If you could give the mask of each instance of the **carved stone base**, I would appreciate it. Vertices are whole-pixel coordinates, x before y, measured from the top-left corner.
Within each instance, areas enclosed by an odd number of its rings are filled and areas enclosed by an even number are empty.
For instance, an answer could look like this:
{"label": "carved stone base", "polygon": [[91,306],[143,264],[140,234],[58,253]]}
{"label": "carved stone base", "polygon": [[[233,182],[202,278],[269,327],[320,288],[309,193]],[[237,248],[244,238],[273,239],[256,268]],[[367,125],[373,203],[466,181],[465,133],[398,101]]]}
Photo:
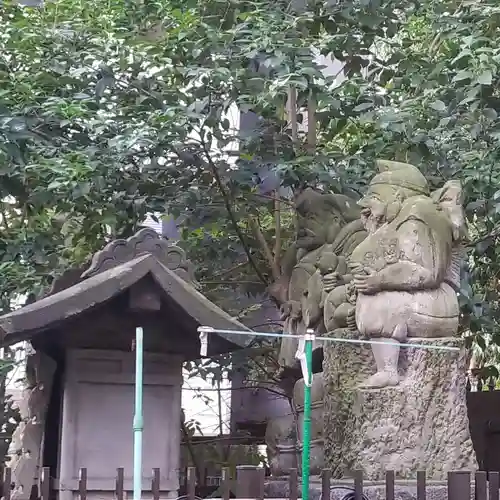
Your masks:
{"label": "carved stone base", "polygon": [[[347,452],[349,446],[348,442],[353,431],[352,427],[354,423],[352,419],[353,406],[358,385],[371,374],[374,373],[374,362],[372,353],[369,345],[354,344],[331,342],[325,342],[324,347],[323,377],[324,381],[324,451],[326,464],[332,471],[333,478],[341,478],[345,470],[352,470],[352,455]],[[358,338],[358,333],[348,329],[337,329],[331,336],[348,339],[353,338]]]}
{"label": "carved stone base", "polygon": [[294,415],[290,414],[275,418],[269,421],[266,430],[265,440],[266,440],[268,460],[271,474],[274,477],[288,476],[291,469],[298,469],[298,462],[296,440],[296,425]]}
{"label": "carved stone base", "polygon": [[[468,364],[468,357],[466,351],[442,351],[419,348],[403,348],[401,352],[399,365],[401,381],[397,387],[369,390],[356,389],[352,407],[350,431],[343,443],[343,452],[351,469],[362,469],[367,480],[381,480],[386,470],[393,470],[398,478],[414,478],[418,470],[425,470],[429,480],[444,480],[448,471],[465,469],[472,471],[477,467],[470,434],[466,403],[466,372]],[[462,347],[462,340],[453,338],[435,339],[411,339],[415,343],[444,346]],[[325,458],[332,464],[332,455]],[[330,429],[326,429],[325,436],[329,435]]]}
{"label": "carved stone base", "polygon": [[32,381],[34,387],[23,390],[23,399],[19,404],[22,420],[14,432],[10,448],[11,458],[9,465],[12,470],[12,482],[14,486],[11,496],[12,500],[29,500],[32,487],[37,477],[40,462],[45,421],[52,388],[53,377],[56,366],[53,360],[41,352],[33,354],[27,358],[27,373],[34,373],[36,378]]}

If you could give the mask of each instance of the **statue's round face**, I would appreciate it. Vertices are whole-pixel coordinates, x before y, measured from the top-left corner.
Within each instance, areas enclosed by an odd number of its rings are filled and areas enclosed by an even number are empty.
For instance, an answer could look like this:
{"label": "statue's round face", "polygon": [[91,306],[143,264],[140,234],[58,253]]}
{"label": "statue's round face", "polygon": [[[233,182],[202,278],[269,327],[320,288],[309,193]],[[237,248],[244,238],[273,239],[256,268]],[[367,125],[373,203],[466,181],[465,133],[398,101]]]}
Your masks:
{"label": "statue's round face", "polygon": [[315,221],[308,219],[303,219],[299,218],[296,244],[298,248],[303,248],[307,250],[311,250],[317,248],[326,242],[326,234],[322,225]]}
{"label": "statue's round face", "polygon": [[[298,212],[298,228],[296,244],[298,248],[303,248],[307,250],[312,250],[326,243],[328,239],[329,229],[336,233],[340,228],[340,224],[337,223],[340,219],[339,214],[327,213],[312,213],[314,212],[302,213]],[[338,228],[334,227],[333,224],[338,224]]]}
{"label": "statue's round face", "polygon": [[373,186],[368,189],[366,194],[358,203],[361,208],[361,220],[365,228],[369,233],[373,233],[382,225],[386,222],[387,207],[388,203],[387,194],[389,193],[384,193],[383,186]]}

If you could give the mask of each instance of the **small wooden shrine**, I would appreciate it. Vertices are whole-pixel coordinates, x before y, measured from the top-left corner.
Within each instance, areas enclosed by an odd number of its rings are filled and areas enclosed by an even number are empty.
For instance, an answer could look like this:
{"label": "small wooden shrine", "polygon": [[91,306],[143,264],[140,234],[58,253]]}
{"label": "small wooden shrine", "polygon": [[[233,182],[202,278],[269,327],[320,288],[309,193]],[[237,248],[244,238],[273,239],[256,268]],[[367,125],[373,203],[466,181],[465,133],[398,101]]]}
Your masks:
{"label": "small wooden shrine", "polygon": [[[3,346],[29,341],[34,349],[27,362],[27,386],[20,405],[23,420],[15,432],[12,443],[13,499],[27,500],[39,484],[41,467],[50,467],[52,486],[60,500],[73,500],[78,494],[79,469],[87,468],[87,498],[113,498],[117,467],[125,468],[125,490],[132,491],[134,385],[135,355],[132,351],[136,325],[144,328],[144,389],[143,488],[145,492],[151,489],[151,469],[160,468],[160,488],[162,498],[176,498],[179,485],[178,474],[180,451],[182,362],[200,357],[200,343],[197,326],[206,325],[221,329],[242,329],[246,328],[212,303],[197,291],[191,266],[181,248],[171,246],[152,229],[143,229],[129,239],[113,241],[94,256],[85,270],[70,270],[55,282],[48,296],[0,318],[0,333]],[[209,335],[208,356],[229,352],[242,346],[242,337],[227,338],[223,335]]]}

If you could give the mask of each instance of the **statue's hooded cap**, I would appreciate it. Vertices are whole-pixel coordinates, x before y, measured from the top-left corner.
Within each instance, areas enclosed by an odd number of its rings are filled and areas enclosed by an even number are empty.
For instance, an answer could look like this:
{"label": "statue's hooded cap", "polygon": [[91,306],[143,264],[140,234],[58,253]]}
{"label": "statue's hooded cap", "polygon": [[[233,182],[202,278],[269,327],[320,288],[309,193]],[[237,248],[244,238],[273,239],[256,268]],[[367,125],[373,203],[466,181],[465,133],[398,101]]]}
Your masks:
{"label": "statue's hooded cap", "polygon": [[421,195],[430,196],[429,187],[427,181],[421,172],[414,166],[410,164],[384,160],[379,160],[376,162],[379,172],[371,181],[369,185],[389,185],[399,187],[403,189],[407,197]]}
{"label": "statue's hooded cap", "polygon": [[314,213],[318,211],[324,211],[325,214],[330,213],[335,213],[340,215],[346,222],[350,222],[359,219],[360,215],[360,210],[355,201],[344,195],[318,192],[312,188],[308,187],[298,195],[295,201],[298,212],[303,215],[310,213]]}

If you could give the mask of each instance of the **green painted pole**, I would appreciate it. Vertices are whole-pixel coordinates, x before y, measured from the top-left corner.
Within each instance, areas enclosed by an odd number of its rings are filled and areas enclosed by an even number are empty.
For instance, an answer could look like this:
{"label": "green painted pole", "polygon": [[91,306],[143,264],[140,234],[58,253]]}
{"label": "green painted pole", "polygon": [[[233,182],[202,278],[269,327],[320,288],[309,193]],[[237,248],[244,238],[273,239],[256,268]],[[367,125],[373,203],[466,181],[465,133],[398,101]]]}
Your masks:
{"label": "green painted pole", "polygon": [[133,467],[133,500],[141,500],[142,492],[142,448],[143,426],[143,327],[136,327],[135,349],[136,353],[135,388],[135,411],[133,421],[134,448]]}
{"label": "green painted pole", "polygon": [[304,408],[303,431],[302,467],[302,500],[309,500],[310,466],[310,441],[311,419],[311,396],[312,374],[312,358],[314,334],[308,333],[304,336],[305,346],[305,354],[308,380],[304,380]]}

